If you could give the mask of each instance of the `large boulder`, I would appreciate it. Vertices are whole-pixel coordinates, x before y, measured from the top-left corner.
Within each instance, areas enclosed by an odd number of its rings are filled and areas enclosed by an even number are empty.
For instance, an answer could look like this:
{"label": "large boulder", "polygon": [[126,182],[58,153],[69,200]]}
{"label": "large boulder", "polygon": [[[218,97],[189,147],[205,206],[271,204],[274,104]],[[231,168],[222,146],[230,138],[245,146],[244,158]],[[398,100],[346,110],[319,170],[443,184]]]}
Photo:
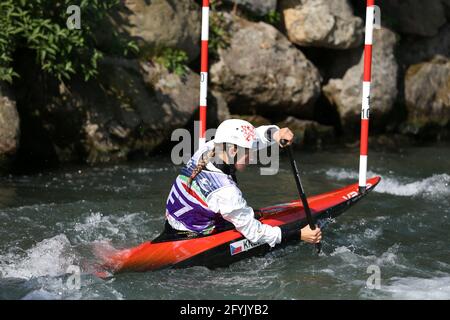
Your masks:
{"label": "large boulder", "polygon": [[[331,144],[336,141],[335,130],[332,126],[328,126],[320,124],[317,122],[309,120],[301,120],[289,115],[283,120],[276,123],[280,128],[288,127],[294,134],[294,145],[302,147],[320,147]],[[256,127],[274,124],[270,120],[259,115],[231,115],[230,117],[234,119],[240,119],[248,121]]]}
{"label": "large boulder", "polygon": [[444,5],[446,17],[448,22],[449,20],[450,22],[450,0],[442,0],[443,5]]}
{"label": "large boulder", "polygon": [[398,59],[400,64],[404,67],[433,59],[434,56],[439,55],[449,55],[450,51],[450,24],[447,24],[440,29],[438,33],[433,37],[427,37],[427,38],[416,36],[403,36],[398,49]]}
{"label": "large boulder", "polygon": [[360,61],[364,50],[364,46],[360,46],[360,47],[352,49],[346,50],[331,50],[327,52],[327,58],[324,62],[325,67],[323,72],[321,69],[321,74],[323,74],[326,79],[338,78],[342,78],[349,69],[357,65]]}
{"label": "large boulder", "polygon": [[442,56],[437,56],[431,61],[411,66],[408,70],[405,79],[405,97],[408,114],[407,127],[405,130],[419,135],[424,129],[431,128],[441,128],[450,125],[450,58]]}
{"label": "large boulder", "polygon": [[306,120],[301,120],[291,116],[276,124],[281,128],[288,127],[294,134],[294,146],[302,146],[315,147],[319,148],[325,145],[328,145],[336,141],[335,131],[333,127],[331,126],[322,125],[314,121]]}
{"label": "large boulder", "polygon": [[129,153],[140,151],[148,153],[153,151],[170,138],[172,131],[178,128],[185,127],[192,118],[198,107],[199,95],[199,76],[191,71],[187,71],[185,75],[181,76],[169,72],[160,65],[135,61],[111,59],[102,66],[102,73],[101,86],[107,89],[103,93],[105,101],[111,102],[103,106],[92,106],[90,116],[85,124],[86,142],[89,162],[110,161],[111,157],[125,158]]}
{"label": "large boulder", "polygon": [[231,115],[230,118],[235,119],[241,119],[249,122],[256,127],[262,126],[265,125],[272,125],[273,123],[268,119],[259,115]]}
{"label": "large boulder", "polygon": [[265,1],[257,0],[225,0],[225,2],[226,2],[243,6],[246,9],[254,14],[259,16],[263,16],[268,14],[271,12],[275,11],[277,8],[277,0],[263,0]]}
{"label": "large boulder", "polygon": [[209,104],[207,114],[207,126],[210,128],[216,128],[222,122],[226,120],[232,118],[226,101],[222,94],[217,91],[213,90],[209,93],[208,104]]}
{"label": "large boulder", "polygon": [[[52,152],[58,162],[81,161],[91,163],[114,162],[124,161],[134,154],[148,154],[157,150],[164,142],[169,141],[173,130],[184,127],[193,120],[193,116],[198,108],[199,94],[199,75],[191,71],[182,76],[170,72],[159,64],[116,58],[105,58],[99,66],[99,77],[87,83],[78,78],[64,84],[59,83],[51,93],[52,97],[40,103],[38,98],[35,104],[21,103],[25,107],[22,111],[26,118],[30,118],[30,128],[27,133],[29,144],[25,147],[29,150],[35,145],[40,145],[39,150],[51,150],[41,157],[49,158]],[[35,129],[31,129],[32,123],[41,125]],[[41,134],[36,134],[38,129]]]}
{"label": "large boulder", "polygon": [[141,54],[146,55],[148,52],[150,55],[157,54],[159,50],[166,48],[173,48],[185,51],[191,61],[199,57],[200,48],[201,8],[195,1],[191,0],[176,1],[174,0],[124,0],[122,10],[118,10],[113,18],[115,25],[119,32],[136,40],[141,50]]}
{"label": "large boulder", "polygon": [[407,0],[390,0],[388,1],[381,1],[379,5],[382,13],[382,20],[394,30],[399,33],[416,35],[430,37],[436,35],[441,27],[447,22],[446,13],[446,8],[448,12],[448,0],[431,0],[427,1]]}
{"label": "large boulder", "polygon": [[[138,151],[151,152],[163,142],[168,139],[174,129],[184,127],[191,118],[196,109],[198,102],[198,92],[199,76],[190,71],[181,77],[168,71],[160,65],[127,60],[107,59],[102,66],[100,83],[105,90],[101,91],[102,99],[105,103],[101,105],[95,104],[97,100],[96,94],[92,92],[92,101],[86,101],[89,111],[84,127],[86,142],[85,146],[88,152],[88,162],[100,162],[126,158],[130,153]],[[91,91],[85,87],[79,92]]]}
{"label": "large boulder", "polygon": [[362,44],[363,34],[363,23],[362,19],[353,15],[353,11],[351,6],[347,0],[281,0],[280,4],[282,8],[287,35],[292,42],[301,46],[306,46],[321,47],[337,49],[346,49],[356,47]]}
{"label": "large boulder", "polygon": [[285,36],[272,26],[262,22],[256,23],[250,22],[240,18],[226,15],[227,19],[232,20],[230,31],[231,39],[228,48],[219,49],[219,60],[211,68],[211,81],[217,90],[221,91],[229,104],[232,112],[240,114],[258,114],[267,115],[284,113],[307,116],[312,114],[312,108],[320,93],[321,76],[315,66],[298,50],[287,40]]}
{"label": "large boulder", "polygon": [[12,157],[15,155],[18,148],[20,135],[19,116],[16,107],[15,100],[9,92],[4,84],[0,83],[0,172],[7,168]]}
{"label": "large boulder", "polygon": [[[394,54],[394,49],[398,40],[397,35],[388,29],[384,28],[379,30],[374,30],[373,63],[372,70],[371,111],[371,121],[377,127],[382,127],[386,117],[391,111],[396,100],[398,91],[397,86],[397,80],[398,66]],[[361,114],[362,88],[362,84],[364,57],[362,56],[358,65],[351,68],[347,71],[342,79],[331,79],[323,89],[325,95],[332,104],[336,106],[344,131],[351,132],[355,131],[359,126]]]}

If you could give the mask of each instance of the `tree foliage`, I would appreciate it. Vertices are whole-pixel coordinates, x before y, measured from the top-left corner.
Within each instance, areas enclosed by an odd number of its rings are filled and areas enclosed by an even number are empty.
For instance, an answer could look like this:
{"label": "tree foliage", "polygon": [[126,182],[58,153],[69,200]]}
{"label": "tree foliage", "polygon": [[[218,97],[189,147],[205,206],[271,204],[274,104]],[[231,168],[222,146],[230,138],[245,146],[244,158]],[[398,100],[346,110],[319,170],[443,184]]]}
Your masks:
{"label": "tree foliage", "polygon": [[[108,13],[119,5],[120,0],[0,0],[0,81],[12,81],[13,77],[18,76],[13,67],[16,51],[22,48],[30,49],[34,53],[36,61],[42,70],[60,79],[70,79],[71,75],[78,73],[84,76],[85,81],[97,75],[98,63],[104,53],[98,49],[96,39],[96,27],[107,18]],[[81,16],[81,29],[69,29],[66,24],[71,14],[67,12],[67,8],[72,5],[79,5]],[[131,51],[137,51],[137,47],[133,42],[117,39],[118,46],[122,55],[126,55]]]}

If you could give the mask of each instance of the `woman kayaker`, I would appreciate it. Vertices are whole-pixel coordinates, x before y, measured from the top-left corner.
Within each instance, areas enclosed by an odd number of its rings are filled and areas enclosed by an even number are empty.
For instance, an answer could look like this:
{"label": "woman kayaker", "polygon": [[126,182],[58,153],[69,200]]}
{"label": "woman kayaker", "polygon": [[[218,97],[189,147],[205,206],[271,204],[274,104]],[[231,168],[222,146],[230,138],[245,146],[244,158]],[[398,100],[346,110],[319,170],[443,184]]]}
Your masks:
{"label": "woman kayaker", "polygon": [[[252,153],[274,143],[279,143],[283,139],[288,141],[288,145],[292,143],[293,133],[287,128],[280,128],[274,125],[255,127],[247,121],[236,119],[230,119],[221,123],[217,129],[215,137],[196,152],[175,180],[167,200],[165,230],[158,239],[162,241],[182,237],[192,237],[214,233],[234,226],[243,236],[253,243],[267,243],[272,247],[281,242],[283,235],[282,230],[278,227],[273,227],[262,223],[256,219],[254,210],[248,206],[237,184],[236,171],[242,171],[249,162]],[[312,230],[307,226],[298,231],[301,240],[311,243],[317,243],[321,241],[321,232],[319,228]]]}

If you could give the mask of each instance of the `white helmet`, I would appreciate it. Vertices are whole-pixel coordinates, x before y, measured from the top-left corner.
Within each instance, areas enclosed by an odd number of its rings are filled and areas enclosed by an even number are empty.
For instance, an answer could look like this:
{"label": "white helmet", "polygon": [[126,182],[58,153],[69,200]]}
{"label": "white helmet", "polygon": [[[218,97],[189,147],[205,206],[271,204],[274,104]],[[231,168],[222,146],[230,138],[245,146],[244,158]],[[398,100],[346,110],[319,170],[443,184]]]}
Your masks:
{"label": "white helmet", "polygon": [[250,123],[244,120],[238,119],[230,119],[226,120],[219,125],[216,132],[214,140],[215,143],[230,143],[242,147],[249,149],[255,148],[257,140],[255,127]]}

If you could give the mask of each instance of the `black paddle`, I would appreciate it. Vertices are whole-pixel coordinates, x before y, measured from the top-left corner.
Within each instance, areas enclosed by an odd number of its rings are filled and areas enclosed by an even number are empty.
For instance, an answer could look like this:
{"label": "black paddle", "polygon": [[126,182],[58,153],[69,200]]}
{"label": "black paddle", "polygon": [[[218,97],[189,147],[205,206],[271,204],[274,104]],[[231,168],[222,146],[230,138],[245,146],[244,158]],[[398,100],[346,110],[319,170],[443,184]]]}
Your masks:
{"label": "black paddle", "polygon": [[[299,195],[305,210],[307,221],[312,231],[316,229],[314,221],[312,217],[310,209],[301,181],[300,176],[295,159],[294,158],[291,145],[290,144],[287,148],[291,164]],[[320,242],[316,244],[317,253],[320,253],[321,249],[321,244]],[[282,146],[285,146],[288,142],[283,139],[280,141]]]}

